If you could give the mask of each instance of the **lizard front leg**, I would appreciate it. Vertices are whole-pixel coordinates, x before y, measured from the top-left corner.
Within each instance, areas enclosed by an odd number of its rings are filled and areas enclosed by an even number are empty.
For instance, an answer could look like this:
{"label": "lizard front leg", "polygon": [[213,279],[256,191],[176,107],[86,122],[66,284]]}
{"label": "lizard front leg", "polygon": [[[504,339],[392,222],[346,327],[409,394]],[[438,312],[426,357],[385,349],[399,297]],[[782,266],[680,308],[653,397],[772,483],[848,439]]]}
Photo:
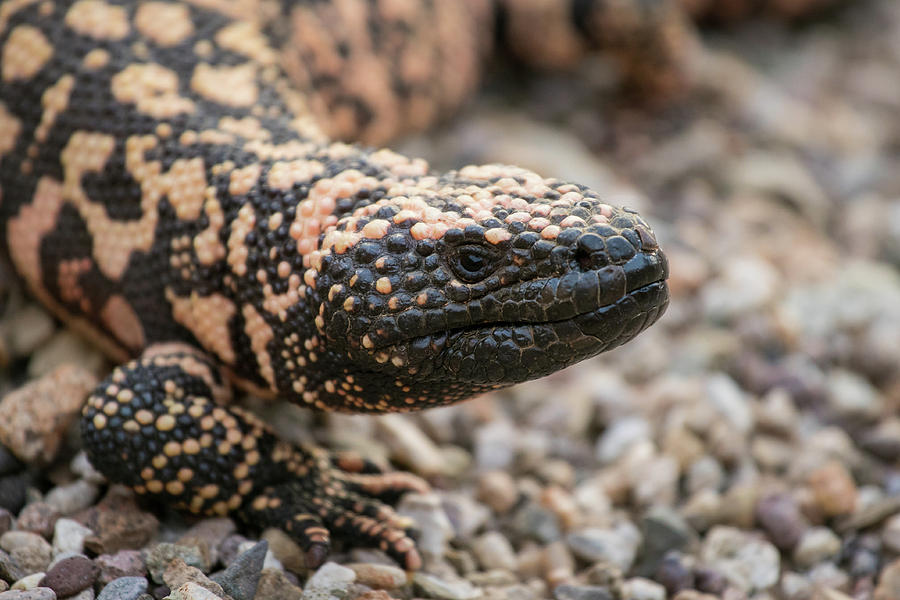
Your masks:
{"label": "lizard front leg", "polygon": [[82,436],[91,462],[111,480],[132,486],[140,494],[154,497],[194,513],[235,516],[254,525],[281,527],[302,546],[309,567],[321,565],[329,551],[331,534],[369,543],[387,552],[408,569],[417,569],[422,562],[409,535],[411,524],[399,517],[387,503],[406,491],[427,491],[427,483],[407,473],[372,473],[372,465],[366,461],[331,454],[319,448],[295,446],[278,440],[265,423],[246,411],[225,406],[231,391],[215,364],[194,347],[184,344],[157,344],[149,347],[140,358],[116,369],[91,395],[83,413]]}

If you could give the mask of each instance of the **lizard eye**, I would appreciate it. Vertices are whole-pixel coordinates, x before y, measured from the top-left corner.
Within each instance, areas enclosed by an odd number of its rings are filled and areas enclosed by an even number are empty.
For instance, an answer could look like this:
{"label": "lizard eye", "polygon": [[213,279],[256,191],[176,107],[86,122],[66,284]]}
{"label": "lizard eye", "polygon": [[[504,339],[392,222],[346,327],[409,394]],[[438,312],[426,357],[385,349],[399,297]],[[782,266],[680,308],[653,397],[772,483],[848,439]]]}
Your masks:
{"label": "lizard eye", "polygon": [[494,263],[493,258],[488,250],[476,245],[467,245],[459,248],[451,262],[451,266],[455,274],[461,279],[468,282],[475,282],[481,280],[493,270]]}

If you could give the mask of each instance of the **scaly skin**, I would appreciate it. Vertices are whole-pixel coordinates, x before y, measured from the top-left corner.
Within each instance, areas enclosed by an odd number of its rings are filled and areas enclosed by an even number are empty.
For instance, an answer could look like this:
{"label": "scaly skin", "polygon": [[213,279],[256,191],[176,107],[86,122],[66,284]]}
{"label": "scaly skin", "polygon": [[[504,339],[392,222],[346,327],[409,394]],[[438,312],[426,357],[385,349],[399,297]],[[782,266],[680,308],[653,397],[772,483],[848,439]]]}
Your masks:
{"label": "scaly skin", "polygon": [[[312,566],[324,560],[332,533],[381,547],[412,570],[421,564],[406,522],[386,505],[404,491],[428,489],[420,479],[404,473],[383,473],[361,458],[280,443],[256,417],[226,406],[232,384],[261,395],[285,398],[317,408],[358,412],[412,410],[459,401],[481,392],[539,377],[625,342],[658,319],[667,305],[666,261],[649,226],[635,213],[608,205],[592,190],[505,165],[472,166],[444,174],[431,173],[424,161],[328,140],[318,124],[373,140],[432,121],[457,105],[474,82],[490,15],[478,1],[448,4],[394,0],[276,3],[248,0],[165,0],[144,2],[7,0],[0,7],[0,238],[15,269],[39,301],[121,363],[90,397],[84,412],[82,436],[92,462],[111,479],[196,513],[236,514],[255,524],[281,526],[301,543]],[[439,11],[460,29],[437,35],[421,35]],[[436,86],[435,64],[458,69],[458,79]],[[509,0],[510,24],[530,5]],[[368,84],[343,73],[374,73]],[[415,62],[424,47],[437,63]],[[343,26],[322,28],[326,16]]]}

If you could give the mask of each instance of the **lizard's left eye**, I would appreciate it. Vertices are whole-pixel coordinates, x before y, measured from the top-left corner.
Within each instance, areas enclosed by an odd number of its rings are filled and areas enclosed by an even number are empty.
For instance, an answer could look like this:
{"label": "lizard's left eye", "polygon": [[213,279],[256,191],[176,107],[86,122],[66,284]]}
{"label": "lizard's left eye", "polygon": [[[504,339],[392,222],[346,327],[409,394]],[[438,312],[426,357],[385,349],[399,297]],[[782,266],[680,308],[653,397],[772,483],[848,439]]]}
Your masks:
{"label": "lizard's left eye", "polygon": [[493,270],[494,264],[493,257],[489,251],[477,245],[468,245],[458,248],[451,265],[456,275],[461,279],[468,282],[475,282],[481,280]]}

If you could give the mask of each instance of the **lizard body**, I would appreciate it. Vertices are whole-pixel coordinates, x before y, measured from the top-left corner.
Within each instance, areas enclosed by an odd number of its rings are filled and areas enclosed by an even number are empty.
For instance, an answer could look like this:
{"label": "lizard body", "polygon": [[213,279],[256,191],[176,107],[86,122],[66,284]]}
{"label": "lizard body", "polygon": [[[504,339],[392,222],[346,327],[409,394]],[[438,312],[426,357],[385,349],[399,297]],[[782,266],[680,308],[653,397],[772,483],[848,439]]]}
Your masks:
{"label": "lizard body", "polygon": [[[91,461],[110,478],[199,514],[235,513],[251,522],[281,526],[301,543],[312,565],[323,561],[332,532],[381,547],[411,569],[421,564],[407,523],[381,502],[426,485],[407,473],[377,473],[369,462],[282,443],[254,416],[227,406],[231,385],[318,408],[354,412],[409,410],[456,402],[476,394],[542,376],[625,342],[655,321],[667,307],[667,264],[650,227],[636,213],[609,205],[594,190],[504,165],[471,166],[443,174],[431,173],[425,161],[332,140],[322,130],[376,141],[431,121],[457,106],[477,78],[474,70],[486,43],[476,24],[490,12],[485,2],[354,1],[273,3],[253,0],[5,0],[0,6],[0,239],[15,270],[42,304],[121,363],[93,393],[85,407],[81,433]],[[427,22],[445,24],[449,30],[417,35]]]}

